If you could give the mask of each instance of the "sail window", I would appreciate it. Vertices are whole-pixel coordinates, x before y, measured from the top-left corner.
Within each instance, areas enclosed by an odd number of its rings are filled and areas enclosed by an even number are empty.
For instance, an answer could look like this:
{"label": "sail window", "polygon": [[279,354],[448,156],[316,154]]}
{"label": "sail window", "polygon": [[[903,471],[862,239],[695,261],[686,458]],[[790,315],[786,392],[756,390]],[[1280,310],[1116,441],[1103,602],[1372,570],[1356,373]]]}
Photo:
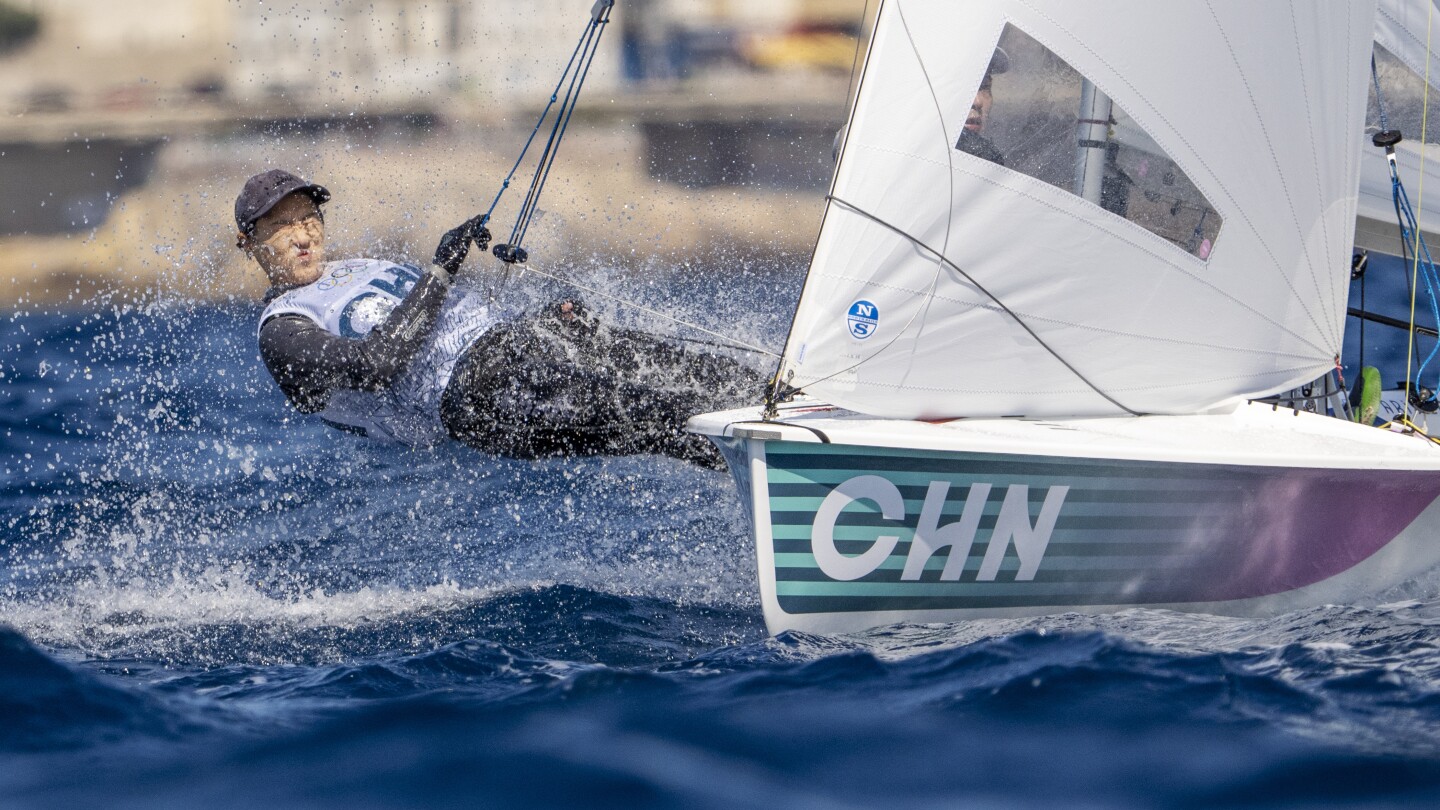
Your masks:
{"label": "sail window", "polygon": [[954,142],[956,150],[998,164],[1076,194],[1203,259],[1208,259],[1222,224],[1221,217],[1179,166],[1104,92],[1049,49],[1011,24],[1007,24],[969,107],[954,119],[963,122]]}

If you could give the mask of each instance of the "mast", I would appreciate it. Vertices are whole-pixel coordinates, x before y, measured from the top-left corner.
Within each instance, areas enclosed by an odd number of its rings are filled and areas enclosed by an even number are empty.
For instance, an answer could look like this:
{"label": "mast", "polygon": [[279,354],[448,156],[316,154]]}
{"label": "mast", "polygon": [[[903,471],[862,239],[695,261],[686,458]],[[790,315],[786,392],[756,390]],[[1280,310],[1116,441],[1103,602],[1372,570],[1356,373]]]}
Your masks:
{"label": "mast", "polygon": [[1074,192],[1079,196],[1097,205],[1101,203],[1102,182],[1108,146],[1112,105],[1111,99],[1088,79],[1082,79],[1082,93],[1077,125],[1077,146],[1076,150]]}

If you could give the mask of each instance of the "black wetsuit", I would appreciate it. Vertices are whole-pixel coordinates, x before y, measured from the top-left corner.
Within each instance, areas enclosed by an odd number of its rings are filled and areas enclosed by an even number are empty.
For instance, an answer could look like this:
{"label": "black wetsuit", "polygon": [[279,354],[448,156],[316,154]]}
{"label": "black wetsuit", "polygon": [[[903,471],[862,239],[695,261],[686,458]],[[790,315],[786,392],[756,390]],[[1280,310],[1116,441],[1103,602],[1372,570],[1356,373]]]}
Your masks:
{"label": "black wetsuit", "polygon": [[1005,166],[1004,156],[991,140],[980,134],[969,129],[962,130],[955,146],[956,149],[1000,165]]}
{"label": "black wetsuit", "polygon": [[[440,418],[450,437],[483,451],[524,458],[566,454],[660,453],[714,465],[719,458],[707,440],[684,433],[684,420],[698,412],[739,405],[762,389],[764,377],[744,365],[724,357],[686,350],[644,333],[599,323],[593,317],[561,313],[557,306],[538,314],[498,325],[485,333],[462,354],[441,397]],[[428,272],[386,319],[363,338],[340,338],[302,315],[280,315],[269,319],[260,328],[260,347],[265,364],[292,404],[303,413],[320,412],[335,389],[379,390],[387,387],[424,345],[449,286]],[[268,301],[287,290],[271,290]]]}
{"label": "black wetsuit", "polygon": [[710,463],[719,459],[709,441],[683,432],[684,421],[700,412],[738,406],[762,390],[762,375],[728,358],[689,351],[638,331],[606,325],[584,317],[567,319],[552,310],[531,319],[503,324],[487,332],[458,362],[441,404],[442,421],[454,439],[496,453],[520,457],[562,454],[604,454],[659,453]]}
{"label": "black wetsuit", "polygon": [[[302,413],[318,413],[324,409],[332,390],[345,388],[372,391],[387,388],[425,344],[450,288],[447,282],[433,273],[425,273],[387,318],[361,339],[339,337],[305,316],[288,314],[269,318],[260,327],[259,340],[262,359],[288,400]],[[270,288],[265,297],[266,304],[299,285]]]}

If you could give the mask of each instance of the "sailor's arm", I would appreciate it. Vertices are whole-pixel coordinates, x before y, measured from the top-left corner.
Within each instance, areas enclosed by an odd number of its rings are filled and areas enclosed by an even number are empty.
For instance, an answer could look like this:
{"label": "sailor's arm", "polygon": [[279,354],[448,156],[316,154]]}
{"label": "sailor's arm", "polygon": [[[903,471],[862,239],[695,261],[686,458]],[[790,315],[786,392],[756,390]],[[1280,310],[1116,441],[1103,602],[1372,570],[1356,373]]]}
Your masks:
{"label": "sailor's arm", "polygon": [[381,390],[389,385],[417,353],[428,337],[448,292],[451,279],[459,270],[473,241],[483,249],[491,237],[480,215],[444,234],[436,250],[431,268],[384,322],[359,341],[333,335],[303,316],[278,316],[262,324],[260,335],[261,354],[267,367],[291,403],[304,414],[324,410],[333,389]]}
{"label": "sailor's arm", "polygon": [[304,414],[324,410],[333,389],[381,390],[388,386],[407,366],[429,337],[449,289],[448,273],[431,271],[425,274],[412,290],[387,318],[362,339],[340,337],[326,331],[313,321],[301,315],[281,315],[267,320],[261,327],[259,337],[261,354],[267,368],[291,403]]}

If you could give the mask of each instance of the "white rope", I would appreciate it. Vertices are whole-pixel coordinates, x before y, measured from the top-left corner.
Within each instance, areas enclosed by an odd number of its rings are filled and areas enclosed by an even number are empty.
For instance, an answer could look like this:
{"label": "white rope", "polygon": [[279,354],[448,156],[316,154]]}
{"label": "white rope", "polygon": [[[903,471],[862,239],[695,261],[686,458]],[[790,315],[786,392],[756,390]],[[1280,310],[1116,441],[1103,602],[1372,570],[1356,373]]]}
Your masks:
{"label": "white rope", "polygon": [[525,263],[520,270],[522,276],[528,271],[544,277],[617,302],[626,306],[732,344],[732,348],[740,348],[777,358],[781,357],[778,353],[764,348],[706,328],[659,311],[644,306],[611,293],[579,283],[571,279],[558,277],[535,268]]}

